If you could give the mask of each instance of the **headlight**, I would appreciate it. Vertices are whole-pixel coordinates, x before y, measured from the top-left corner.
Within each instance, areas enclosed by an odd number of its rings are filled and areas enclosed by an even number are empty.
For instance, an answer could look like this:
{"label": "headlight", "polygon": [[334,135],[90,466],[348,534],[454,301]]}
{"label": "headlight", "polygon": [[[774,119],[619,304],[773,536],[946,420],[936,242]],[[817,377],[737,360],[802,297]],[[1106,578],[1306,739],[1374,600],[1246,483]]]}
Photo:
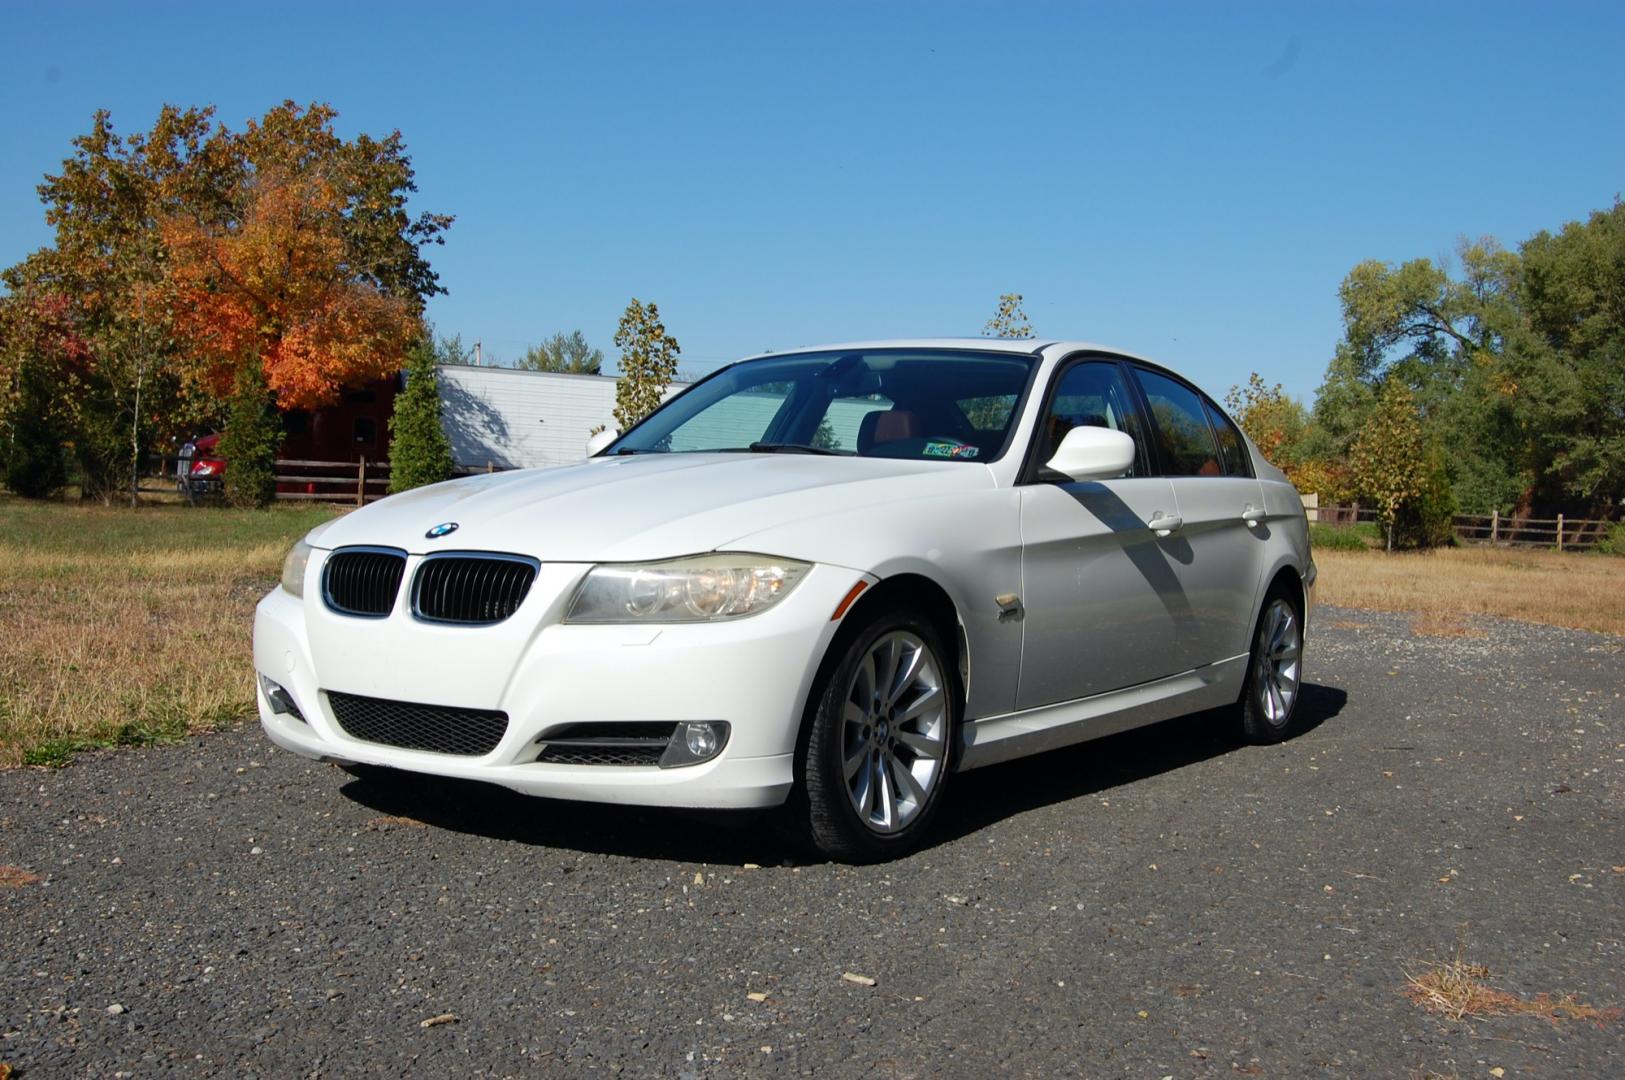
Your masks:
{"label": "headlight", "polygon": [[313,548],[303,540],[299,540],[288,552],[283,565],[281,579],[281,587],[294,596],[303,598],[304,578]]}
{"label": "headlight", "polygon": [[757,614],[775,605],[793,590],[811,566],[794,560],[751,554],[720,553],[647,564],[606,564],[592,568],[577,590],[565,621],[575,623],[680,623],[729,619]]}

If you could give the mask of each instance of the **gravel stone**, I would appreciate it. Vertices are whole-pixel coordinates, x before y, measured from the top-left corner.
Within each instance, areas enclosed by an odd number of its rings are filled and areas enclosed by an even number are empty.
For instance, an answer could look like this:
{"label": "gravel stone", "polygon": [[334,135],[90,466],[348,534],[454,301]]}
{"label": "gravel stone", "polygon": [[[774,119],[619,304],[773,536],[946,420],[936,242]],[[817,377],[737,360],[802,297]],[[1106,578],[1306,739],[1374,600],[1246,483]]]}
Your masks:
{"label": "gravel stone", "polygon": [[802,862],[759,816],[699,815],[526,799],[491,786],[371,772],[356,776],[275,750],[253,724],[172,747],[95,752],[65,769],[0,772],[0,862],[40,877],[0,891],[0,1058],[21,1076],[670,1075],[950,1075],[1206,1077],[1625,1075],[1621,1026],[1513,1017],[1444,1021],[1401,995],[1406,970],[1458,956],[1488,968],[1492,984],[1526,996],[1567,993],[1599,1007],[1625,1003],[1625,638],[1486,619],[1471,620],[1472,637],[1415,636],[1408,616],[1319,608],[1312,619],[1300,734],[1277,747],[1239,747],[1216,712],[953,778],[933,842],[906,861],[866,868]]}

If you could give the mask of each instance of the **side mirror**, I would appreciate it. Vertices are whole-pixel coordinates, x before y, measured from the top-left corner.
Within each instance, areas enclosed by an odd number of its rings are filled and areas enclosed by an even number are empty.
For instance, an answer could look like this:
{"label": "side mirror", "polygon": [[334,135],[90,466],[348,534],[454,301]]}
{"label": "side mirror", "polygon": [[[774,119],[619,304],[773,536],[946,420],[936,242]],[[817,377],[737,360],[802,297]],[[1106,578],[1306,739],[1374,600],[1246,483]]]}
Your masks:
{"label": "side mirror", "polygon": [[1097,426],[1077,426],[1068,431],[1054,455],[1047,463],[1047,467],[1066,475],[1076,481],[1103,480],[1122,476],[1130,470],[1135,458],[1135,442],[1127,433]]}
{"label": "side mirror", "polygon": [[618,430],[611,428],[606,428],[589,437],[586,446],[586,457],[590,458],[596,456],[619,436]]}

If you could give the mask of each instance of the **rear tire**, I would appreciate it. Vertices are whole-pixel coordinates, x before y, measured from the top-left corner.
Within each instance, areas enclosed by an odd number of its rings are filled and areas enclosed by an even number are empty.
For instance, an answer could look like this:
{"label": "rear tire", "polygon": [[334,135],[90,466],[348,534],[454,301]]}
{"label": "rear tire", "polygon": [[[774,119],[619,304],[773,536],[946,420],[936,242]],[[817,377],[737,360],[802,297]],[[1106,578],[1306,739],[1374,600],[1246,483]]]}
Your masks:
{"label": "rear tire", "polygon": [[879,614],[836,640],[839,657],[815,687],[803,750],[798,756],[797,796],[792,803],[799,830],[824,857],[843,862],[871,862],[897,858],[918,846],[942,802],[943,791],[955,760],[962,701],[958,671],[932,622],[918,611],[904,609]]}
{"label": "rear tire", "polygon": [[1285,589],[1275,589],[1267,597],[1254,634],[1247,675],[1239,705],[1242,735],[1249,743],[1271,744],[1283,740],[1290,732],[1301,690],[1303,641],[1303,617],[1301,605]]}

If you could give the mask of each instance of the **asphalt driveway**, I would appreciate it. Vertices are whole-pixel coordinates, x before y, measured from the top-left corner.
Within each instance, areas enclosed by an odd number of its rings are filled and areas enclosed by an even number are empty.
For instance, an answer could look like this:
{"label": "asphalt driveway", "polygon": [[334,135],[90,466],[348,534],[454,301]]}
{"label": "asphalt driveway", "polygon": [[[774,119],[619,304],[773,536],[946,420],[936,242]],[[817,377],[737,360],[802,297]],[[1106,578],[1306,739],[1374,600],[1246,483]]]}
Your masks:
{"label": "asphalt driveway", "polygon": [[1237,747],[1211,713],[958,778],[935,844],[892,866],[796,865],[759,822],[534,801],[472,784],[346,773],[277,751],[252,727],[170,748],[90,754],[67,770],[0,773],[0,1058],[19,1076],[661,1075],[1408,1076],[1625,1075],[1625,1020],[1547,1020],[1534,1015],[1441,1020],[1402,995],[1405,974],[1457,956],[1485,968],[1488,983],[1528,999],[1545,992],[1604,1007],[1625,1003],[1625,640],[1483,619],[1470,637],[1415,636],[1405,616],[1321,609],[1312,630],[1304,732],[1278,748]]}

